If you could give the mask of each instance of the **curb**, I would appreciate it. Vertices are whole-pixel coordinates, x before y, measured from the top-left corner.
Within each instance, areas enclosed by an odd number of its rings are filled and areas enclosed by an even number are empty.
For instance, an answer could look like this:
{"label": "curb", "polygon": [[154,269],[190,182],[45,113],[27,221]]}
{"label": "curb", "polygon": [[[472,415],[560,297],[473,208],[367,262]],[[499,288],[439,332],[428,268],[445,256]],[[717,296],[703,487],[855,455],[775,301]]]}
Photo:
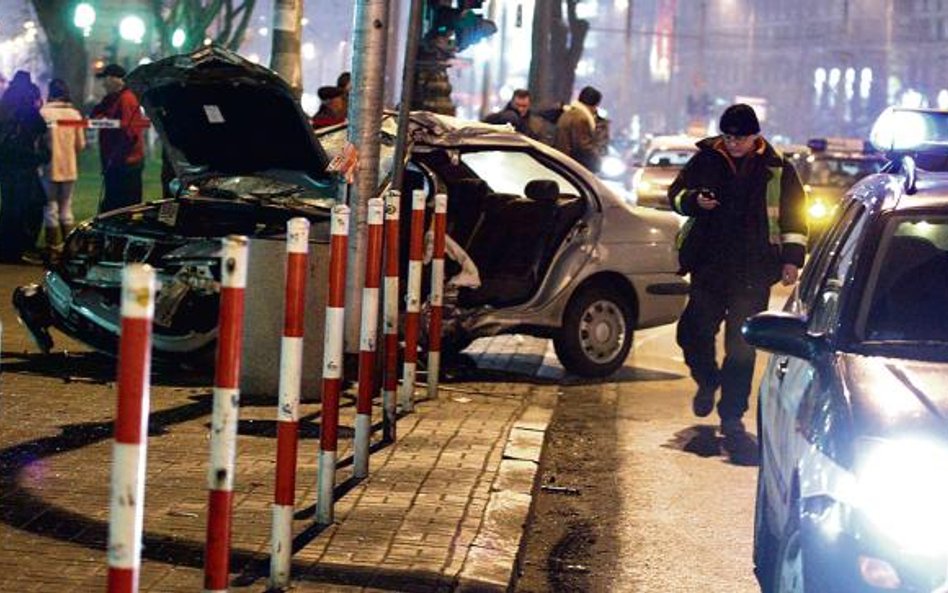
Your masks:
{"label": "curb", "polygon": [[490,496],[479,530],[470,546],[457,580],[455,591],[463,593],[492,593],[510,591],[516,579],[519,553],[532,502],[543,445],[558,397],[556,393],[532,395],[530,403],[510,428],[497,475],[492,485]]}

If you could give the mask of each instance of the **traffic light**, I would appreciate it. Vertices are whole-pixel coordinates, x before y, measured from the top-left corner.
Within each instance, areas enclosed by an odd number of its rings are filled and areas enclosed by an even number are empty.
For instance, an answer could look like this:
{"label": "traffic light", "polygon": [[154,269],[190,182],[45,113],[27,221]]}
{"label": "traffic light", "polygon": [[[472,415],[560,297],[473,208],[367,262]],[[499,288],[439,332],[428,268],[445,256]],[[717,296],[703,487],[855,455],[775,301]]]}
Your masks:
{"label": "traffic light", "polygon": [[483,0],[457,0],[457,5],[453,2],[444,0],[430,0],[431,10],[432,33],[445,37],[453,36],[455,49],[461,51],[487,37],[495,33],[497,29],[495,23],[479,14],[483,4]]}
{"label": "traffic light", "polygon": [[476,43],[496,33],[497,27],[495,23],[474,11],[480,8],[481,2],[473,2],[469,0],[465,4],[477,4],[476,8],[470,8],[462,9],[460,17],[455,26],[455,34],[456,44],[459,51],[463,50],[467,47]]}

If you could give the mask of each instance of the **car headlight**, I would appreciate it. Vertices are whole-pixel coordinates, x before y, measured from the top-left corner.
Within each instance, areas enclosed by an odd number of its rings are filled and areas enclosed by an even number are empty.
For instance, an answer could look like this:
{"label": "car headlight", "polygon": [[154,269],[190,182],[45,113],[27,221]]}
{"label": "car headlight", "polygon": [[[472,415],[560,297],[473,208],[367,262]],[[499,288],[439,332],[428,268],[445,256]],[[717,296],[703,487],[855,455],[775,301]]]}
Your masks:
{"label": "car headlight", "polygon": [[808,218],[811,220],[821,220],[829,216],[832,210],[822,198],[812,198],[807,208]]}
{"label": "car headlight", "polygon": [[948,551],[948,540],[944,537],[948,530],[948,508],[944,503],[945,492],[948,492],[948,447],[940,443],[914,439],[908,440],[872,442],[857,466],[858,494],[858,505],[875,527],[903,549],[931,554]]}

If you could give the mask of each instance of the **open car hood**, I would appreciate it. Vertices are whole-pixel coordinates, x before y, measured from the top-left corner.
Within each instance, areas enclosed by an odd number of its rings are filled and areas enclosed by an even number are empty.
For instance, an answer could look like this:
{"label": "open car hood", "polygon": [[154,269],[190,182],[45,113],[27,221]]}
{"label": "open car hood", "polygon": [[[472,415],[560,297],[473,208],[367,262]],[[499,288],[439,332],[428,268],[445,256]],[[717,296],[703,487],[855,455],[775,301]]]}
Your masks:
{"label": "open car hood", "polygon": [[136,68],[127,78],[127,85],[135,92],[169,152],[176,175],[184,182],[210,176],[232,176],[258,174],[266,172],[302,175],[313,180],[326,177],[327,156],[315,138],[308,118],[302,110],[289,85],[275,72],[253,63],[226,49],[210,46],[186,55],[173,56]]}

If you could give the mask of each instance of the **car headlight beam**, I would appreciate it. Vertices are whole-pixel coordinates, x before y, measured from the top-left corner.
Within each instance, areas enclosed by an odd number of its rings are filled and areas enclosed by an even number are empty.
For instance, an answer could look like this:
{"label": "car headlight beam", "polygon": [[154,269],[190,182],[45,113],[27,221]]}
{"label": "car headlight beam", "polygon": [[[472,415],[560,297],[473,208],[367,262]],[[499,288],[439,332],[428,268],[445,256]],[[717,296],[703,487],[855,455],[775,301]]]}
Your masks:
{"label": "car headlight beam", "polygon": [[858,491],[858,505],[875,527],[904,549],[924,553],[948,552],[948,542],[944,536],[948,531],[948,510],[944,503],[944,496],[948,488],[948,448],[938,443],[915,439],[872,443],[857,467]]}

